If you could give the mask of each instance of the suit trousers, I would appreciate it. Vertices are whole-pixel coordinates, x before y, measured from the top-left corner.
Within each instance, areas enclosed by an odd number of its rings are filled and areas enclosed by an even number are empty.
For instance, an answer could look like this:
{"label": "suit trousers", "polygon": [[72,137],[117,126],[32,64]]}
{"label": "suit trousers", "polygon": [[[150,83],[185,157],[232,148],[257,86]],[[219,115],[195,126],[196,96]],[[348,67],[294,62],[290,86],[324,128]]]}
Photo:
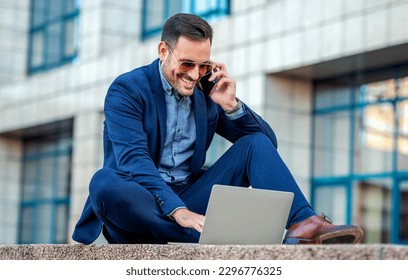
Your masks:
{"label": "suit trousers", "polygon": [[[238,140],[207,170],[195,181],[184,186],[172,186],[173,190],[182,200],[189,210],[204,215],[207,207],[212,186],[218,184],[257,188],[293,192],[294,198],[286,227],[303,220],[315,214],[286,165],[279,155],[274,145],[264,134],[255,133],[243,137]],[[90,183],[90,197],[93,208],[97,216],[103,222],[103,234],[109,243],[156,243],[163,244],[169,242],[197,242],[199,238],[199,233],[193,229],[181,227],[172,219],[161,212],[156,200],[150,192],[136,183],[131,177],[116,170],[103,168],[95,174]]]}

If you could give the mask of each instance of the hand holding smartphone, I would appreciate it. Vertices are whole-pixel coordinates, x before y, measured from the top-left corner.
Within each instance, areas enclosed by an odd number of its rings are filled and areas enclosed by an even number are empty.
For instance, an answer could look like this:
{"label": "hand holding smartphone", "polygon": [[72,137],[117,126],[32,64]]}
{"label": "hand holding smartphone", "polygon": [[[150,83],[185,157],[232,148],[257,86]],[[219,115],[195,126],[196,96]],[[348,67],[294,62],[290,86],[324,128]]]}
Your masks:
{"label": "hand holding smartphone", "polygon": [[[211,72],[201,78],[198,85],[202,90],[205,95],[209,95],[213,102],[220,105],[224,111],[229,111],[236,107],[237,103],[236,94],[236,83],[228,74],[225,65],[221,63],[213,62],[214,67]],[[213,87],[216,86],[216,88]]]}
{"label": "hand holding smartphone", "polygon": [[209,95],[209,94],[213,88],[217,81],[218,80],[210,81],[208,80],[211,76],[213,73],[213,71],[211,71],[211,72],[202,77],[199,82],[199,85],[205,95]]}

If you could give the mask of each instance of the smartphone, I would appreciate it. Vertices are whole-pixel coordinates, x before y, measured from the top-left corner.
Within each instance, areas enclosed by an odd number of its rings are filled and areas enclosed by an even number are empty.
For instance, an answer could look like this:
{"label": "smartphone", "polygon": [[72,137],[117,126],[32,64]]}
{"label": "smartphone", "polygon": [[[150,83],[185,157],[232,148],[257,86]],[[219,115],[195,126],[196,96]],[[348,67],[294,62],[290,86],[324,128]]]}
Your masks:
{"label": "smartphone", "polygon": [[215,84],[216,84],[217,80],[211,81],[211,82],[208,80],[211,76],[214,73],[212,72],[209,73],[201,78],[199,84],[200,82],[200,87],[205,95],[208,95],[211,91]]}

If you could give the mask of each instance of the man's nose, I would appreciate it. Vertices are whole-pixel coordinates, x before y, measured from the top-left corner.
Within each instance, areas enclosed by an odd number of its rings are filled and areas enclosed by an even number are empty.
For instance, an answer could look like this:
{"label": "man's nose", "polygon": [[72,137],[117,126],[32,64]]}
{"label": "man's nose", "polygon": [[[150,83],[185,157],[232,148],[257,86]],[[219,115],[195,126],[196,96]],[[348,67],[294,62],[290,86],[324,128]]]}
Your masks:
{"label": "man's nose", "polygon": [[192,79],[196,81],[199,79],[200,75],[200,73],[198,65],[196,65],[190,72],[189,70],[189,74]]}

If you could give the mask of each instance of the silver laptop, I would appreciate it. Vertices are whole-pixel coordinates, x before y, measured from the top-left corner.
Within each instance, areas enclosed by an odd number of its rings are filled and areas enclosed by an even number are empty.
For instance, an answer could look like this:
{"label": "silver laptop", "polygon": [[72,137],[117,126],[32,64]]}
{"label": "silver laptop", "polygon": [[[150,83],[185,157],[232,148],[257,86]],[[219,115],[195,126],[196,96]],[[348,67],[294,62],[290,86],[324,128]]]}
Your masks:
{"label": "silver laptop", "polygon": [[293,199],[294,193],[250,188],[220,185],[214,185],[210,197],[203,229],[198,244],[250,245],[258,245],[281,244],[282,242],[289,213]]}

